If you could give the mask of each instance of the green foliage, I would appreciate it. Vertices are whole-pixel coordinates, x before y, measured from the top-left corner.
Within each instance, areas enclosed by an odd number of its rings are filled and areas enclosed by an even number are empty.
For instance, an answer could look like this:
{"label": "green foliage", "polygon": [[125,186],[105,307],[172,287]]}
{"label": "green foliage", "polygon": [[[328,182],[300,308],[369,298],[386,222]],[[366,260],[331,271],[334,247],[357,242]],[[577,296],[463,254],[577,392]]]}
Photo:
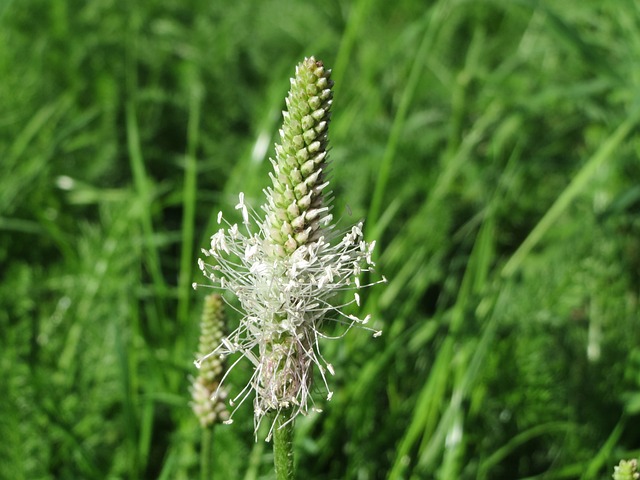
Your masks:
{"label": "green foliage", "polygon": [[[231,211],[239,190],[256,210],[260,206],[292,68],[307,54],[333,65],[336,94],[329,140],[336,216],[365,217],[369,237],[378,239],[378,269],[391,281],[368,291],[364,307],[384,334],[376,339],[358,329],[322,349],[335,368],[333,401],[317,400],[324,412],[300,419],[295,430],[296,468],[301,478],[416,479],[606,478],[619,458],[638,457],[640,401],[638,294],[640,290],[640,143],[638,139],[640,67],[640,8],[634,1],[451,1],[265,2],[69,0],[65,2],[22,0],[0,6],[0,344],[0,477],[14,479],[197,478],[201,435],[188,393],[203,293],[191,291],[191,281],[204,282],[196,268],[199,249],[208,243],[217,210]],[[239,408],[233,425],[215,427],[212,466],[218,478],[273,478],[271,449],[254,442],[251,404]],[[234,392],[250,378],[249,367],[241,364],[227,379]]]}

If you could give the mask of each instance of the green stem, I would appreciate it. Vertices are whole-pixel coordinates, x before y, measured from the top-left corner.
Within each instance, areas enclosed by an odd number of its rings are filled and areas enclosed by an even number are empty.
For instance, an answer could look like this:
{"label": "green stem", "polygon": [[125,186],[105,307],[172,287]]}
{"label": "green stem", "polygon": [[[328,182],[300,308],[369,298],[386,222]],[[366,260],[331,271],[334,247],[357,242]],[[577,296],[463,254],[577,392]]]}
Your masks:
{"label": "green stem", "polygon": [[200,457],[200,466],[201,480],[212,480],[211,464],[213,441],[212,434],[213,436],[213,426],[211,426],[202,428],[202,439]]}
{"label": "green stem", "polygon": [[295,479],[293,449],[293,421],[291,421],[291,410],[287,409],[279,412],[275,420],[274,437],[274,461],[276,477],[277,480],[291,480]]}

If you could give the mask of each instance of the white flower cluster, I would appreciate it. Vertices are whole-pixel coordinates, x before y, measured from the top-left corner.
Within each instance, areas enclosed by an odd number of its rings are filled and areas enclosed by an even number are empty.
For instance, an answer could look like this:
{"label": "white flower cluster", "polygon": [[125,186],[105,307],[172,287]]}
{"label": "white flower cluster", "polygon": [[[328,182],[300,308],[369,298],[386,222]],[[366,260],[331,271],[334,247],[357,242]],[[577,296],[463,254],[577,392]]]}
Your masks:
{"label": "white flower cluster", "polygon": [[[374,264],[371,257],[376,242],[366,243],[363,238],[362,223],[356,225],[343,235],[334,235],[330,213],[323,216],[322,234],[317,240],[299,246],[290,256],[273,255],[268,221],[259,219],[244,203],[244,197],[242,193],[236,208],[242,212],[243,225],[230,224],[219,214],[217,223],[223,226],[211,238],[211,248],[202,250],[204,255],[215,260],[211,264],[199,259],[199,267],[215,286],[233,293],[240,301],[242,317],[238,328],[222,340],[221,346],[209,354],[226,356],[236,353],[241,354],[229,370],[245,357],[253,363],[254,371],[250,382],[230,403],[239,405],[254,391],[254,410],[257,429],[263,416],[270,411],[278,412],[285,408],[293,409],[292,419],[299,413],[306,413],[313,401],[309,395],[313,366],[317,367],[330,400],[332,394],[327,382],[326,373],[334,374],[333,367],[321,355],[319,340],[325,338],[341,338],[352,325],[366,325],[370,317],[361,318],[343,313],[342,308],[354,303],[360,305],[359,288],[386,281],[386,278],[366,285],[361,285],[358,278],[361,273],[371,271]],[[329,319],[344,323],[347,327],[340,337],[327,337],[321,330],[322,322]],[[354,290],[353,297],[342,305],[332,305],[331,300],[336,294],[348,290]],[[381,332],[364,326],[378,336]]]}

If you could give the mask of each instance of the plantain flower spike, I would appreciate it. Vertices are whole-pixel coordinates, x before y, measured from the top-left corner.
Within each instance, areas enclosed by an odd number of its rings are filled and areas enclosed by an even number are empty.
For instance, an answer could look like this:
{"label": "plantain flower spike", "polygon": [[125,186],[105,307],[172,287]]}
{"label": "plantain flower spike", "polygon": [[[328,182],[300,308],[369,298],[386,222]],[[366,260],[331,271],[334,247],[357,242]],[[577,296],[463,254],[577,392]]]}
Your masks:
{"label": "plantain flower spike", "polygon": [[218,348],[224,335],[224,307],[222,297],[218,294],[211,294],[206,297],[201,320],[201,333],[199,341],[198,357],[208,356],[197,364],[200,372],[193,382],[191,390],[192,396],[192,409],[204,428],[211,426],[217,421],[224,422],[230,417],[225,404],[226,396],[226,390],[219,385],[224,373],[224,363],[219,355],[206,356],[208,353]]}
{"label": "plantain flower spike", "polygon": [[[372,254],[375,244],[364,241],[361,222],[342,233],[336,231],[331,212],[332,197],[327,179],[327,135],[333,99],[331,73],[321,62],[310,56],[297,66],[283,114],[284,120],[271,174],[272,186],[265,190],[266,199],[262,216],[246,205],[242,192],[235,207],[242,215],[242,225],[229,224],[219,212],[217,219],[221,227],[211,238],[211,246],[202,253],[213,260],[211,264],[199,259],[199,267],[215,286],[231,292],[238,298],[243,314],[239,327],[222,341],[222,345],[208,355],[229,355],[239,352],[254,365],[251,381],[229,404],[238,406],[254,392],[254,416],[256,432],[264,415],[273,411],[277,415],[286,408],[291,422],[297,414],[305,414],[314,406],[310,395],[314,366],[319,373],[329,400],[333,394],[328,386],[327,374],[335,374],[332,365],[325,360],[320,351],[320,339],[329,338],[322,331],[322,322],[330,318],[347,324],[347,330],[353,326],[366,324],[369,319],[343,313],[341,309],[350,304],[361,304],[357,290],[386,280],[360,285],[359,274],[373,270]],[[348,290],[354,291],[345,304],[334,306],[330,301],[337,294]],[[365,327],[378,336],[381,332]]]}

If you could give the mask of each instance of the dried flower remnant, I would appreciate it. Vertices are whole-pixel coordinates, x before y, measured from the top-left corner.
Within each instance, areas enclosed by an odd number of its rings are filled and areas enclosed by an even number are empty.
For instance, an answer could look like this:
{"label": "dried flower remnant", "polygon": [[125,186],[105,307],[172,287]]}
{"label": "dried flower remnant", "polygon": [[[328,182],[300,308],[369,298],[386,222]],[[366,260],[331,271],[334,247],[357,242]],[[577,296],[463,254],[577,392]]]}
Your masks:
{"label": "dried flower remnant", "polygon": [[[332,395],[328,385],[326,373],[334,374],[333,367],[321,356],[319,340],[328,337],[321,332],[322,322],[332,314],[348,326],[365,325],[370,317],[361,318],[343,313],[342,308],[353,303],[360,304],[359,289],[385,280],[362,286],[359,281],[360,273],[372,271],[374,264],[371,257],[376,242],[364,242],[361,222],[342,234],[336,231],[331,214],[331,192],[327,191],[327,136],[332,98],[330,71],[312,57],[299,64],[286,101],[287,111],[283,112],[284,120],[271,176],[272,187],[265,189],[264,219],[247,206],[241,193],[236,208],[242,214],[242,226],[228,223],[219,212],[217,220],[222,227],[211,238],[211,247],[202,253],[213,260],[212,264],[199,260],[199,267],[215,286],[232,292],[239,300],[243,315],[238,328],[222,341],[222,345],[208,355],[228,355],[239,352],[253,363],[254,369],[251,381],[230,403],[241,403],[255,391],[254,408],[256,429],[266,412],[292,410],[292,420],[298,413],[306,413],[313,403],[309,393],[315,364],[330,399]],[[334,306],[331,301],[337,294],[350,290],[357,290],[347,304]]]}

